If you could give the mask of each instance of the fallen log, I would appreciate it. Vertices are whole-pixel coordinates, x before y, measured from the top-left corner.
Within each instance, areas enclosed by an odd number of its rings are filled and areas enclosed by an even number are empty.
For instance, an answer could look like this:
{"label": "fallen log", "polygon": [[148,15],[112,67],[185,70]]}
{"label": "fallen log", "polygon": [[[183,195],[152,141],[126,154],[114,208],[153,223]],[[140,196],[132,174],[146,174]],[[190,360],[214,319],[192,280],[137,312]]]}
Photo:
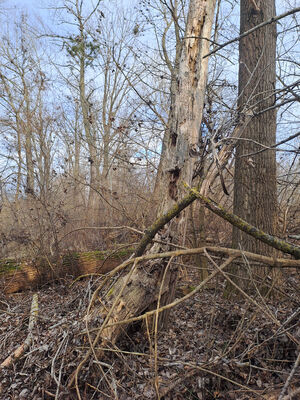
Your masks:
{"label": "fallen log", "polygon": [[16,263],[11,260],[2,262],[2,266],[0,273],[5,294],[10,294],[30,289],[33,289],[52,282],[58,279],[67,277],[68,276],[77,277],[81,275],[92,274],[105,274],[112,270],[124,260],[128,258],[133,252],[131,248],[110,251],[75,252],[64,254],[58,262],[53,263],[47,258],[42,258],[31,263]]}

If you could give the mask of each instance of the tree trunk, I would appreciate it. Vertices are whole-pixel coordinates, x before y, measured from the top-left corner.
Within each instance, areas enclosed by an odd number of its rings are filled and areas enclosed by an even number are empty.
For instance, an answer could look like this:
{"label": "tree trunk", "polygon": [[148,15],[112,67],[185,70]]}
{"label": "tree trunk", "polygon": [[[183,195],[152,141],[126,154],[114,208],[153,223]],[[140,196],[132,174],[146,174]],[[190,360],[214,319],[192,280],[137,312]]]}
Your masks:
{"label": "tree trunk", "polygon": [[[164,32],[162,36],[161,44],[162,48],[162,56],[165,63],[170,72],[171,81],[170,82],[170,104],[171,104],[167,125],[169,127],[172,120],[171,112],[175,101],[177,89],[177,79],[183,41],[180,36],[180,30],[178,22],[178,6],[176,1],[172,10],[172,23],[174,24],[174,28],[176,40],[175,58],[173,64],[169,58],[166,43],[166,35],[171,25],[171,23],[167,25]],[[159,201],[162,195],[162,178],[164,162],[166,151],[168,145],[169,135],[169,131],[167,128],[164,133],[162,144],[162,149],[156,177],[154,190],[153,195],[155,200]]]}
{"label": "tree trunk", "polygon": [[[238,142],[236,150],[234,189],[234,199],[233,212],[251,224],[272,235],[275,233],[277,214],[276,169],[276,152],[272,150],[256,153],[265,146],[273,146],[276,141],[276,113],[275,109],[264,111],[275,104],[275,91],[276,72],[275,68],[276,44],[276,26],[274,22],[241,39],[239,47],[239,91],[238,106],[241,113],[251,109],[256,115],[251,121],[243,132],[242,137]],[[275,16],[275,0],[255,1],[242,0],[240,8],[240,34]],[[261,242],[250,237],[234,226],[233,233],[233,246],[252,252],[268,255],[273,255],[273,249]]]}
{"label": "tree trunk", "polygon": [[26,170],[26,185],[25,190],[27,198],[32,198],[32,195],[34,195],[34,168],[32,150],[32,137],[33,133],[32,130],[31,115],[29,95],[27,88],[24,84],[25,90],[26,112],[26,122],[24,127],[25,137],[25,148]]}
{"label": "tree trunk", "polygon": [[92,126],[93,122],[93,117],[90,108],[86,93],[86,85],[85,81],[86,77],[86,70],[85,66],[87,58],[85,47],[85,43],[84,28],[81,20],[79,25],[80,35],[80,46],[79,59],[80,69],[79,82],[80,102],[83,120],[85,135],[89,151],[89,168],[90,172],[89,181],[89,191],[87,205],[87,223],[94,225],[99,224],[100,204],[99,199],[99,195],[97,192],[99,189],[99,177],[100,173],[99,168],[99,158],[97,152],[97,146]]}
{"label": "tree trunk", "polygon": [[[176,83],[176,92],[170,112],[170,123],[167,135],[165,154],[162,167],[161,179],[162,183],[160,186],[164,191],[158,212],[161,216],[185,196],[184,183],[191,184],[196,160],[207,76],[208,59],[203,57],[208,51],[214,13],[215,1],[191,0],[190,3],[185,38],[183,42]],[[108,304],[115,302],[115,306],[110,308],[107,324],[137,315],[156,303],[160,291],[161,296],[160,305],[168,304],[174,297],[177,275],[177,267],[170,265],[165,272],[166,264],[163,260],[154,261],[142,266],[137,265],[128,275],[119,279],[114,286]],[[186,213],[182,212],[159,232],[159,238],[171,242],[183,243],[186,229]],[[122,329],[118,326],[113,326],[102,331],[106,339],[115,342]],[[149,253],[164,251],[169,248],[157,243],[150,248]],[[160,327],[165,326],[168,320],[169,313],[164,313],[160,321]],[[105,309],[100,309],[101,314],[105,313]]]}

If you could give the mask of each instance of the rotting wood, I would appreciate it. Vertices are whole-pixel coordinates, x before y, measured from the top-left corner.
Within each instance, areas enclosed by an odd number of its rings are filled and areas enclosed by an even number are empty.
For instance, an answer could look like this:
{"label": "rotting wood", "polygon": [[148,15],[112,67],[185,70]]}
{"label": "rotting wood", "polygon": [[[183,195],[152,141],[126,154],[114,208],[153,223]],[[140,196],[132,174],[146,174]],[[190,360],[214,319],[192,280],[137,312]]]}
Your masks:
{"label": "rotting wood", "polygon": [[[74,382],[77,389],[78,389],[78,375],[81,369],[93,352],[100,339],[102,339],[102,347],[104,347],[107,341],[115,342],[119,336],[115,332],[121,333],[123,328],[134,322],[139,321],[176,306],[194,295],[207,285],[207,283],[234,260],[245,257],[274,267],[287,267],[300,268],[300,261],[296,260],[274,258],[235,249],[208,246],[196,249],[178,250],[169,252],[153,254],[149,254],[128,260],[121,264],[108,274],[105,281],[100,285],[94,293],[87,311],[88,316],[86,319],[87,322],[94,317],[94,313],[91,313],[91,308],[100,291],[114,274],[133,264],[131,271],[133,274],[139,262],[181,256],[186,256],[208,252],[220,255],[225,255],[229,257],[219,268],[213,272],[193,290],[185,296],[159,308],[151,311],[146,311],[146,313],[141,315],[142,310],[141,307],[146,305],[149,300],[146,297],[144,304],[136,303],[136,307],[139,306],[139,312],[133,313],[138,310],[131,308],[132,303],[128,309],[123,301],[120,301],[126,289],[130,291],[131,288],[126,287],[126,281],[122,280],[122,287],[117,290],[118,296],[116,300],[106,316],[102,326],[96,329],[87,329],[86,333],[88,333],[91,347],[72,375],[69,383],[69,387],[73,387]],[[149,284],[154,283],[157,277],[147,273]],[[117,319],[114,318],[114,309],[118,301],[121,306],[117,311]],[[96,337],[92,340],[90,336],[94,331],[98,331]],[[140,287],[140,290],[146,290],[146,287]],[[147,294],[156,295],[150,291]],[[134,314],[139,316],[129,317]],[[79,389],[77,392],[80,399]],[[119,317],[122,313],[122,318]]]}
{"label": "rotting wood", "polygon": [[60,262],[53,264],[46,258],[39,260],[34,264],[15,264],[14,268],[10,268],[6,271],[3,269],[1,276],[3,283],[5,293],[10,294],[34,288],[50,283],[54,280],[71,276],[77,277],[83,275],[98,273],[99,274],[106,274],[112,270],[123,261],[128,258],[133,251],[130,247],[126,249],[117,249],[114,251],[74,252],[66,254],[61,258]]}
{"label": "rotting wood", "polygon": [[[177,209],[178,205],[185,196],[182,182],[186,181],[191,183],[194,175],[194,169],[198,154],[199,134],[201,125],[207,79],[208,64],[207,60],[203,60],[203,56],[208,51],[214,14],[215,0],[209,2],[202,0],[190,0],[185,35],[182,44],[176,80],[176,88],[170,108],[170,115],[167,132],[166,146],[162,165],[161,184],[162,191],[158,213],[163,220],[157,220],[158,224],[147,231],[135,254],[142,254],[147,244],[151,242],[157,232],[156,239],[173,243],[184,245],[186,229],[186,215]],[[144,270],[139,265],[132,279],[131,288],[135,288],[140,298],[136,297],[134,302],[144,304],[145,297],[151,299],[147,307],[152,307],[158,297],[152,292],[152,301],[150,296],[137,287],[147,286],[155,292],[159,286],[165,266],[154,264],[146,268],[150,277],[156,277],[149,286],[149,276],[145,276]],[[178,275],[177,266],[172,264],[165,279],[165,289],[161,299],[162,305],[171,302],[175,294],[176,283]],[[170,246],[158,246],[154,244],[148,252],[155,253],[167,250]],[[168,311],[164,315],[160,315],[160,327],[167,324],[168,318]],[[128,292],[129,299],[122,299],[129,308],[131,303],[131,291]],[[177,218],[166,214],[174,207]],[[183,205],[182,212],[187,206]]]}
{"label": "rotting wood", "polygon": [[[83,359],[79,364],[71,377],[68,387],[73,387],[74,382],[79,400],[81,398],[78,386],[78,375],[86,361],[89,359],[99,341],[101,340],[104,348],[107,342],[115,343],[120,334],[127,325],[135,321],[143,320],[145,318],[167,310],[187,299],[202,289],[219,271],[215,271],[207,278],[198,285],[192,292],[180,299],[176,300],[170,304],[164,305],[157,309],[146,312],[143,316],[141,314],[149,303],[149,295],[153,297],[157,296],[162,293],[163,289],[157,288],[152,286],[152,291],[149,292],[145,286],[139,286],[140,290],[146,295],[148,291],[148,296],[142,304],[140,298],[140,294],[137,302],[134,296],[131,297],[132,302],[128,308],[122,299],[128,297],[128,286],[127,284],[133,273],[136,277],[136,268],[139,262],[147,259],[166,258],[171,253],[175,255],[179,252],[188,250],[178,250],[178,251],[165,253],[165,257],[162,257],[162,253],[154,254],[148,254],[144,256],[129,260],[125,262],[120,266],[116,268],[116,272],[132,263],[134,263],[130,271],[121,283],[121,286],[117,292],[118,294],[114,300],[110,308],[106,310],[104,321],[97,331],[96,337],[92,340],[90,334],[93,330],[87,329],[90,344],[90,348]],[[219,267],[222,269],[227,267],[235,257],[230,257]],[[91,307],[99,290],[97,289],[90,302],[87,313],[89,314]],[[152,277],[152,274],[147,274],[148,279],[153,281],[149,283],[157,282],[157,276]],[[102,352],[96,355],[101,356]],[[135,318],[134,315],[140,315]],[[153,271],[157,274],[157,270]],[[113,271],[109,274],[113,275]],[[138,290],[138,286],[134,289]],[[103,288],[104,282],[101,286]]]}

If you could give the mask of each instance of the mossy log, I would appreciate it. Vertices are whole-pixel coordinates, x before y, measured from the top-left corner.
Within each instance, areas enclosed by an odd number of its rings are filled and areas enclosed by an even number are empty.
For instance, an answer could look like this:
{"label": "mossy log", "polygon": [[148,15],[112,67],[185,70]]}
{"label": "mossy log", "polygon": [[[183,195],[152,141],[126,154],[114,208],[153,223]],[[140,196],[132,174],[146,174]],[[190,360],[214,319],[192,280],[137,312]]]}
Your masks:
{"label": "mossy log", "polygon": [[0,276],[5,293],[9,294],[39,287],[61,278],[65,278],[69,276],[76,277],[81,275],[97,273],[100,274],[105,274],[115,268],[116,266],[129,257],[133,250],[124,248],[119,250],[109,251],[74,252],[63,255],[58,262],[53,263],[46,258],[41,258],[30,263],[18,263],[12,259],[0,260]]}
{"label": "mossy log", "polygon": [[226,210],[211,199],[201,194],[200,192],[193,188],[190,191],[189,197],[193,194],[204,204],[204,206],[214,213],[227,221],[232,225],[243,231],[253,237],[284,253],[292,255],[296,259],[300,259],[300,247],[293,244],[285,241],[275,236],[269,234],[248,223],[244,220],[236,215]]}
{"label": "mossy log", "polygon": [[8,259],[0,259],[0,276],[8,273],[12,271],[17,271],[15,270],[20,269],[21,265],[20,263],[13,259],[12,259],[6,258]]}

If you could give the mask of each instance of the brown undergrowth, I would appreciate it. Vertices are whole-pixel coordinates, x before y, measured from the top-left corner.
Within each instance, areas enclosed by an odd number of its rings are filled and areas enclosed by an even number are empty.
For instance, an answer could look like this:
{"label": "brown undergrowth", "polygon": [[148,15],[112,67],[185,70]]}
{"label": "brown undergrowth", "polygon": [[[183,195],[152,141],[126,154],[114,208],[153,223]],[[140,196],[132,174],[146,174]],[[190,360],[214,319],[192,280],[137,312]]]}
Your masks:
{"label": "brown undergrowth", "polygon": [[[293,269],[284,270],[282,285],[276,289],[278,298],[267,299],[254,292],[250,296],[224,300],[223,293],[225,282],[224,276],[218,274],[207,286],[172,309],[170,327],[156,336],[142,329],[138,320],[115,345],[108,343],[101,349],[102,357],[98,359],[96,353],[92,355],[79,372],[78,389],[82,399],[157,399],[215,399],[254,399],[277,400],[282,392],[287,381],[291,378],[282,399],[297,399],[300,376],[299,366],[291,375],[299,353],[300,329],[299,274]],[[39,318],[34,329],[30,348],[11,368],[0,371],[0,398],[57,399],[78,399],[75,388],[68,385],[74,370],[90,348],[86,330],[86,311],[94,290],[99,286],[101,278],[95,276],[88,280],[75,283],[72,287],[59,283],[39,291]],[[1,362],[26,339],[32,293],[26,292],[0,298],[0,351],[3,356]],[[198,282],[198,270],[188,263],[185,268],[187,272],[180,281],[177,290],[177,300],[193,291]],[[88,324],[90,336],[103,323],[103,316],[99,315]],[[101,302],[113,284],[114,280],[97,295],[97,302]]]}

